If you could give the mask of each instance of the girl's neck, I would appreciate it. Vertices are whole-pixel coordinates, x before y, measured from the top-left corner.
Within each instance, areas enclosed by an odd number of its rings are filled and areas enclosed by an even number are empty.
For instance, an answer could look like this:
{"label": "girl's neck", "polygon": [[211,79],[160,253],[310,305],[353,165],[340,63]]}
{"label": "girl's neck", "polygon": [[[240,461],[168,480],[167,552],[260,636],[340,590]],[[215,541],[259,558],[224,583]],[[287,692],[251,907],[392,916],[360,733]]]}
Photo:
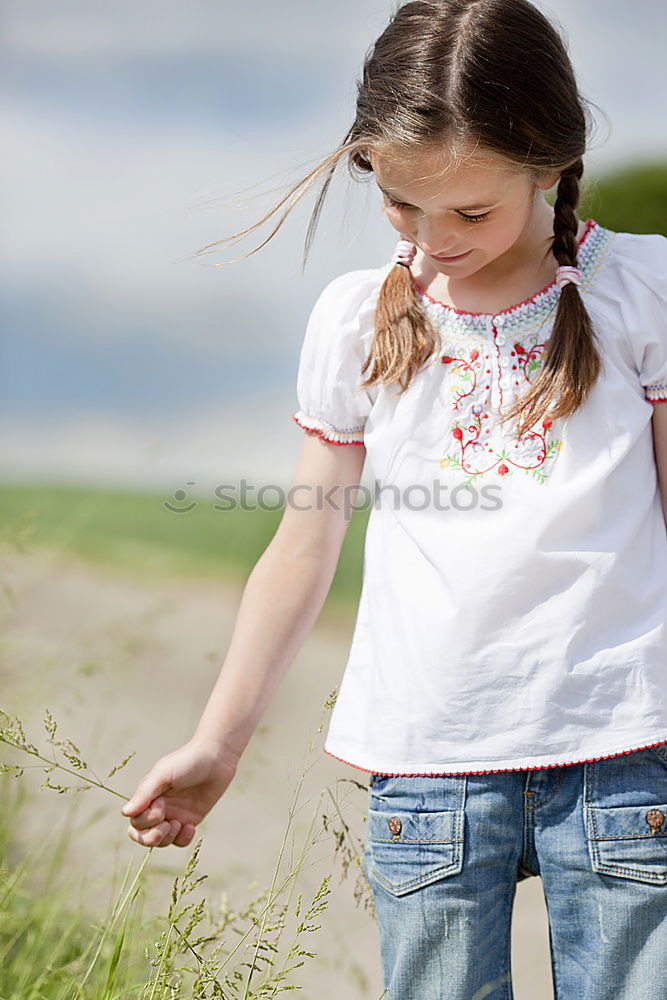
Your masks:
{"label": "girl's neck", "polygon": [[[486,268],[468,278],[458,279],[449,277],[436,269],[432,261],[419,248],[411,269],[420,286],[433,298],[440,302],[466,312],[496,313],[508,308],[533,296],[555,280],[558,264],[553,254],[545,254],[534,247],[544,248],[548,246],[547,240],[553,233],[553,209],[545,202],[545,212],[536,228],[532,241],[533,250],[522,260],[515,263],[501,275],[497,269],[495,278],[491,273],[492,268]],[[580,222],[576,239],[580,240],[585,230],[585,222]]]}

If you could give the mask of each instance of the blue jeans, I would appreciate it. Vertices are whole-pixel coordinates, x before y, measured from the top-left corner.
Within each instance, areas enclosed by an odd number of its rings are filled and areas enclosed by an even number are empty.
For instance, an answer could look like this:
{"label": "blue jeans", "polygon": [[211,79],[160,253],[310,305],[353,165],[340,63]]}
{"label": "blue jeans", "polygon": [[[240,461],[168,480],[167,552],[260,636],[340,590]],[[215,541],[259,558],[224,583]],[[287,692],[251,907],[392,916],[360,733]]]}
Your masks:
{"label": "blue jeans", "polygon": [[379,929],[384,988],[386,1000],[513,1000],[510,964],[511,919],[516,883],[529,876],[541,876],[548,913],[552,969],[556,1000],[667,1000],[667,743],[592,762],[540,769],[440,776],[370,776],[363,871],[372,889]]}

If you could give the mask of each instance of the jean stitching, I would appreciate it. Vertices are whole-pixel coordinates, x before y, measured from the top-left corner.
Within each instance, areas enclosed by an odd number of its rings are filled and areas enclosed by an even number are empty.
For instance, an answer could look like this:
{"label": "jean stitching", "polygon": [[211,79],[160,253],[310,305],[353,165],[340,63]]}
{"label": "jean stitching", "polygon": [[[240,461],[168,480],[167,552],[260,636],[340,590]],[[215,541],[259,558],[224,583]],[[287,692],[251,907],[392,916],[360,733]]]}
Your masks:
{"label": "jean stitching", "polygon": [[636,880],[649,882],[652,884],[662,885],[667,883],[667,876],[653,875],[642,869],[631,869],[620,865],[603,863],[596,859],[595,866],[595,870],[603,874],[609,874],[613,875],[623,873],[635,878]]}
{"label": "jean stitching", "polygon": [[[456,843],[462,846],[464,839],[464,830],[465,816],[464,812],[465,802],[465,789],[467,785],[467,775],[462,775],[457,782],[455,791],[456,795],[456,811],[454,819]],[[460,851],[457,850],[457,856]],[[460,861],[462,859],[456,858]]]}
{"label": "jean stitching", "polygon": [[527,791],[530,778],[529,772],[525,780],[523,800],[524,805],[523,812],[522,851],[520,861],[522,868],[531,876],[535,874],[529,866],[529,862],[531,850],[530,825],[533,819],[527,795]]}
{"label": "jean stitching", "polygon": [[584,799],[583,804],[585,813],[587,807],[595,807],[595,798],[597,791],[597,771],[595,762],[589,762],[584,765]]}
{"label": "jean stitching", "polygon": [[514,1000],[511,966],[511,937],[512,905],[516,890],[516,882],[512,882],[510,886],[506,904],[507,909],[507,913],[505,937],[505,968],[502,975],[507,975],[505,982],[505,1000]]}
{"label": "jean stitching", "polygon": [[654,834],[649,833],[645,834],[613,835],[606,835],[598,834],[595,813],[596,809],[602,809],[606,807],[591,807],[593,830],[593,839],[597,842],[617,841],[628,840],[650,840],[667,839],[667,831],[662,833]]}
{"label": "jean stitching", "polygon": [[[458,863],[455,861],[448,865],[435,870],[425,875],[416,876],[411,880],[400,883],[400,893],[402,894],[412,889],[438,881],[451,873],[456,874],[458,870]],[[394,885],[379,872],[375,869],[374,873],[378,883],[393,894],[397,893]]]}
{"label": "jean stitching", "polygon": [[547,911],[548,922],[549,944],[550,959],[553,991],[554,996],[554,1000],[560,1000],[560,991],[558,985],[554,939],[551,920],[551,915],[549,909],[548,900],[545,894],[545,899]]}
{"label": "jean stitching", "polygon": [[[527,802],[528,808],[534,811],[550,803],[560,790],[564,779],[565,773],[564,769],[562,769],[559,777],[559,781],[557,785],[549,795],[548,797],[540,800],[539,802],[535,803]],[[529,779],[527,778],[527,784]]]}
{"label": "jean stitching", "polygon": [[372,843],[392,843],[410,845],[428,844],[443,845],[456,845],[462,842],[461,838],[456,837],[444,840],[428,840],[400,838],[397,839],[391,838],[371,837]]}

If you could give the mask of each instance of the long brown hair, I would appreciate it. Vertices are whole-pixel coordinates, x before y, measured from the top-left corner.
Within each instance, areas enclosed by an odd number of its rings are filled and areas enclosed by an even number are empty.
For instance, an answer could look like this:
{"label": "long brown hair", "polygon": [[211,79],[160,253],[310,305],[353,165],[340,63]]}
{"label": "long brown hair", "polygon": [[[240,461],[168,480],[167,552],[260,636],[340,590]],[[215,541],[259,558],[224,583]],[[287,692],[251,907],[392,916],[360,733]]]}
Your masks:
{"label": "long brown hair", "polygon": [[[578,206],[590,115],[578,88],[564,41],[549,20],[527,0],[413,0],[399,7],[368,53],[357,86],[356,119],[337,148],[306,175],[255,225],[218,243],[237,241],[286,207],[271,233],[251,254],[262,248],[275,234],[298,201],[319,179],[324,178],[307,230],[304,252],[305,265],[325,198],[338,163],[344,158],[353,177],[362,179],[373,172],[369,152],[444,148],[456,156],[456,150],[483,147],[536,177],[541,171],[559,174],[554,210],[554,231],[549,250],[560,265],[577,265]],[[576,284],[570,282],[562,288],[542,367],[528,390],[501,417],[502,423],[516,416],[519,437],[548,411],[552,418],[570,415],[584,403],[602,367],[593,327]],[[389,270],[378,295],[373,344],[361,372],[371,370],[362,385],[399,383],[402,393],[441,340],[419,303],[411,271],[399,263]],[[197,252],[208,252],[215,243]]]}

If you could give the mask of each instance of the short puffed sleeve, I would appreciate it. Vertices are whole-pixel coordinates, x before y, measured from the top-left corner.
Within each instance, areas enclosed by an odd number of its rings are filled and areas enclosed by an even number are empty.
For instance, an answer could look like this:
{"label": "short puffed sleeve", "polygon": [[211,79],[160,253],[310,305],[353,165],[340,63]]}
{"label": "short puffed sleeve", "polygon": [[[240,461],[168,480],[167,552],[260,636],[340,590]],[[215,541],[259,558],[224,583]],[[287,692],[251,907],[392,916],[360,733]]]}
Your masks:
{"label": "short puffed sleeve", "polygon": [[317,299],[309,317],[299,359],[297,378],[297,393],[298,409],[292,417],[300,427],[336,444],[363,444],[365,424],[375,399],[377,385],[366,388],[359,386],[369,372],[362,374],[361,369],[372,345],[375,307],[383,276],[380,269],[365,269],[346,273],[337,277],[326,286]]}
{"label": "short puffed sleeve", "polygon": [[618,233],[616,237],[616,251],[619,268],[618,273],[623,285],[621,308],[626,328],[630,332],[635,360],[640,382],[646,399],[654,403],[667,401],[667,237],[660,234],[642,234]]}

